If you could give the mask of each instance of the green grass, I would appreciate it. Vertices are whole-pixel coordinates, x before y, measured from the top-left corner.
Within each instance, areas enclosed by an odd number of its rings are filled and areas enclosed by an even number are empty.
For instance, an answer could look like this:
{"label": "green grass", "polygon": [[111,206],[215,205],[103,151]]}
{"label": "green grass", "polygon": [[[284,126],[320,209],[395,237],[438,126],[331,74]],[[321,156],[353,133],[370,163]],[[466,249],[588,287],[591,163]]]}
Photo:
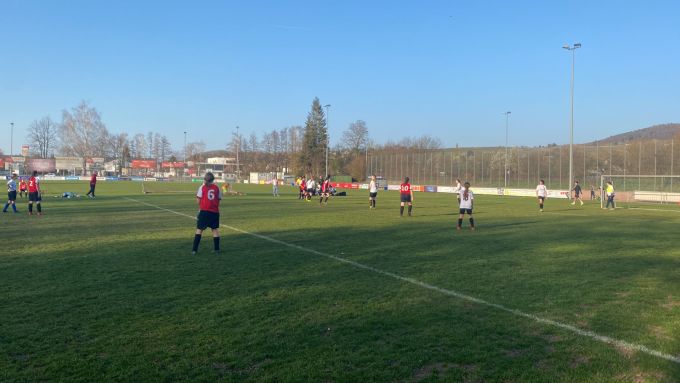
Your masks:
{"label": "green grass", "polygon": [[[675,382],[680,380],[680,364],[607,344],[494,308],[443,294],[395,278],[222,227],[222,255],[213,256],[208,235],[197,256],[189,255],[195,222],[190,218],[126,199],[130,198],[191,216],[196,214],[195,183],[167,186],[173,193],[142,194],[137,182],[99,183],[97,200],[44,197],[44,217],[8,214],[0,216],[3,244],[0,259],[0,382],[64,381],[163,381],[170,382],[223,381],[410,382],[414,381],[521,382]],[[272,199],[269,186],[236,185],[245,196],[227,197],[222,202],[221,224],[349,260],[381,270],[669,354],[680,357],[680,254],[677,212],[634,210],[601,211],[598,201],[576,209],[563,200],[549,200],[542,215],[532,198],[477,196],[475,210],[478,230],[455,232],[454,196],[416,193],[414,217],[399,218],[397,193],[380,192],[377,211],[368,210],[366,191],[349,191],[350,196],[333,199],[326,208],[296,200],[291,187],[282,187],[283,197]],[[86,183],[45,183],[49,194],[87,191]],[[23,199],[18,207],[26,213]]]}

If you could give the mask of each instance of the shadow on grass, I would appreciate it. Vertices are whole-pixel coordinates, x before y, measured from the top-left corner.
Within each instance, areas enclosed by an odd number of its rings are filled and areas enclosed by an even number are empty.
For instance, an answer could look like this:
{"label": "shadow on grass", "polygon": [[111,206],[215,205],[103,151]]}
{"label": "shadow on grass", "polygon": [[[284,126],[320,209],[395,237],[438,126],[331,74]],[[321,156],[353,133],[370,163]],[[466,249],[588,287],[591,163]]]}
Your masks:
{"label": "shadow on grass", "polygon": [[[390,381],[415,379],[423,369],[435,376],[440,369],[447,379],[545,381],[614,380],[642,372],[670,382],[680,371],[677,366],[642,354],[624,355],[609,346],[485,306],[464,301],[310,253],[223,228],[222,256],[209,254],[211,242],[207,235],[198,256],[189,256],[192,222],[187,220],[187,238],[177,238],[174,230],[152,242],[121,239],[103,248],[93,241],[75,250],[42,253],[40,265],[19,259],[3,266],[0,290],[10,292],[0,305],[3,319],[0,336],[7,349],[0,368],[12,381],[33,378],[69,379],[75,376],[99,377],[103,380],[279,380]],[[672,242],[658,244],[644,229],[633,243],[626,231],[639,225],[624,225],[621,231],[585,236],[585,230],[558,222],[524,221],[527,231],[505,230],[517,226],[495,220],[484,224],[479,232],[459,236],[436,223],[379,227],[369,230],[348,226],[262,229],[258,234],[302,246],[514,308],[578,325],[637,343],[657,312],[668,314],[667,308],[653,306],[656,298],[678,293],[680,260],[666,255],[675,248]],[[648,288],[640,301],[613,300],[617,292]],[[680,348],[678,338],[662,344],[645,344],[672,353]],[[653,244],[656,255],[637,253]],[[587,311],[590,323],[575,323]],[[168,222],[157,222],[146,229],[155,230]],[[427,368],[446,364],[446,369]]]}

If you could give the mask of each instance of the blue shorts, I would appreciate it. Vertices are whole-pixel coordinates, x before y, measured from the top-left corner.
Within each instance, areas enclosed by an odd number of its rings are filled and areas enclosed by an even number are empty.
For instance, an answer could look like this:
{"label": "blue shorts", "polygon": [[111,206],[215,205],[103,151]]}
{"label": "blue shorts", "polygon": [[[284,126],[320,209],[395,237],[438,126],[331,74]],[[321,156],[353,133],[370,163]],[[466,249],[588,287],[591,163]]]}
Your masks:
{"label": "blue shorts", "polygon": [[467,213],[467,214],[472,215],[472,209],[460,208],[458,213],[463,215]]}

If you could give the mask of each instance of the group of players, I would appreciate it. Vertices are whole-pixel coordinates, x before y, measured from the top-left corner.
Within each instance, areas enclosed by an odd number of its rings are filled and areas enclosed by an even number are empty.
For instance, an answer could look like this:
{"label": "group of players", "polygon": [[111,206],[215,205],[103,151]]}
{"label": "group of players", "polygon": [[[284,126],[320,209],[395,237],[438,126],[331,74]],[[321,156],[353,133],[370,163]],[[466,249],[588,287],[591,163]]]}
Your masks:
{"label": "group of players", "polygon": [[325,178],[320,176],[318,178],[318,182],[312,177],[308,177],[302,176],[296,180],[296,186],[298,187],[299,191],[298,199],[310,202],[313,196],[320,196],[319,203],[320,207],[327,205],[329,198],[333,193],[333,188],[331,184],[330,175],[327,175]]}
{"label": "group of players", "polygon": [[26,181],[22,178],[17,186],[17,174],[12,174],[10,179],[7,183],[8,196],[8,200],[3,209],[3,213],[7,213],[9,207],[11,206],[14,213],[19,213],[16,206],[17,194],[18,189],[22,198],[25,192],[27,193],[28,199],[28,214],[33,216],[33,206],[35,203],[37,210],[37,215],[40,216],[42,215],[41,199],[42,201],[40,183],[36,170],[32,174]]}

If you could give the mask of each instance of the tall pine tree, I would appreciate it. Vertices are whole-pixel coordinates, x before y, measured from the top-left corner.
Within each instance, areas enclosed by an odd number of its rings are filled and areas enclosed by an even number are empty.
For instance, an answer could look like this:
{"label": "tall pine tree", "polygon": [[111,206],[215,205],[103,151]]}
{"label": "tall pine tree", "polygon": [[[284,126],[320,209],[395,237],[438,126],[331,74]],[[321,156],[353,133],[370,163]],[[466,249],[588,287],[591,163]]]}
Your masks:
{"label": "tall pine tree", "polygon": [[303,172],[309,176],[321,176],[325,171],[325,154],[328,137],[325,114],[318,98],[314,98],[311,110],[308,115],[305,125],[302,146],[302,150],[299,157],[299,167]]}

